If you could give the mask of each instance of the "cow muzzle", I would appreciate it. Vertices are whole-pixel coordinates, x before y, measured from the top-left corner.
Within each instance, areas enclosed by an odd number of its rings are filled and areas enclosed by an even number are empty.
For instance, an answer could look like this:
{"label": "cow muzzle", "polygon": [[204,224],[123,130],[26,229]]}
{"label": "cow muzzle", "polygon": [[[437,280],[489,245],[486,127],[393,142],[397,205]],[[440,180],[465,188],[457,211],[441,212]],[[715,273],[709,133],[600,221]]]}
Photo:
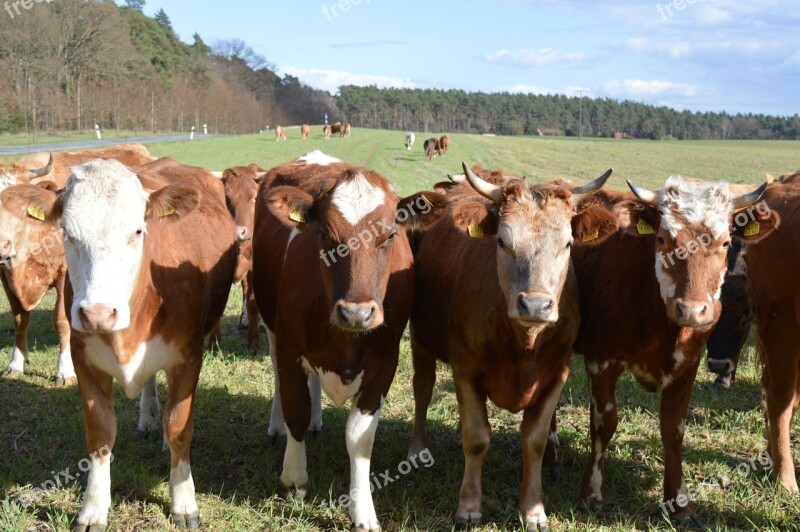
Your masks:
{"label": "cow muzzle", "polygon": [[536,323],[547,324],[556,322],[558,319],[558,310],[556,301],[550,295],[541,293],[530,293],[522,292],[517,295],[516,302],[516,316],[510,316],[524,323]]}
{"label": "cow muzzle", "polygon": [[711,325],[714,319],[714,306],[710,302],[704,301],[693,301],[678,299],[672,303],[672,319],[679,325],[683,327],[702,328]]}
{"label": "cow muzzle", "polygon": [[242,242],[249,241],[252,237],[252,233],[248,227],[244,226],[237,226],[236,231],[236,236],[238,241]]}
{"label": "cow muzzle", "polygon": [[341,329],[352,332],[367,332],[383,324],[383,314],[380,306],[374,301],[370,301],[363,303],[353,303],[340,300],[334,306],[333,313],[334,323]]}
{"label": "cow muzzle", "polygon": [[118,310],[109,305],[81,303],[78,313],[78,317],[80,321],[80,327],[76,327],[88,333],[111,333],[115,331],[119,320],[119,315]]}

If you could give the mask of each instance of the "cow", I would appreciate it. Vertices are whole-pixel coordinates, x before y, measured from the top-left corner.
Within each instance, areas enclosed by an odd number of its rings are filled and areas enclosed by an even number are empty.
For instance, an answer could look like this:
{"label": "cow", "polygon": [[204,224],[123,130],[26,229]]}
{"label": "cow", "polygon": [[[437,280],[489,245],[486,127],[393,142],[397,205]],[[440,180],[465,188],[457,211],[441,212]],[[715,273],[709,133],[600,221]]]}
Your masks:
{"label": "cow", "polygon": [[301,127],[301,135],[303,140],[308,140],[310,136],[311,130],[310,126],[304,123]]}
{"label": "cow", "polygon": [[325,125],[323,129],[324,136],[325,140],[329,140],[333,134],[333,125]]}
{"label": "cow", "polygon": [[439,155],[441,154],[440,150],[439,139],[435,138],[431,138],[426,140],[423,147],[427,158],[430,162],[435,155]]}
{"label": "cow", "polygon": [[444,135],[439,139],[440,153],[442,155],[446,154],[448,150],[451,143],[451,139],[448,135]]}
{"label": "cow", "polygon": [[432,192],[422,192],[400,199],[388,179],[368,169],[347,164],[318,151],[272,169],[258,189],[253,242],[254,290],[260,313],[269,330],[279,380],[279,392],[288,437],[280,481],[300,498],[305,495],[308,483],[304,436],[318,415],[307,386],[307,374],[317,375],[325,392],[338,407],[353,399],[346,426],[346,442],[351,470],[349,514],[355,531],[380,530],[370,491],[370,457],[383,401],[388,393],[398,362],[399,344],[411,310],[414,283],[413,258],[405,230],[424,226],[441,214],[445,198]]}
{"label": "cow", "polygon": [[41,164],[36,167],[32,167],[24,161],[19,161],[6,165],[0,164],[0,190],[11,185],[25,183],[29,183],[37,179],[45,177],[52,172],[54,161],[51,153],[50,159],[45,164]]}
{"label": "cow", "polygon": [[[70,328],[64,305],[64,285],[67,273],[61,232],[46,225],[33,226],[25,223],[0,206],[0,278],[14,318],[15,338],[9,364],[0,376],[16,377],[24,373],[24,365],[28,358],[28,330],[31,313],[50,289],[56,288],[56,300],[53,311],[53,322],[59,338],[59,355],[55,377],[55,385],[68,385],[75,381],[75,377],[70,350]],[[120,159],[130,164],[143,164],[153,160],[145,148],[137,143],[107,148],[74,152],[61,152],[53,154],[33,154],[25,157],[12,166],[23,170],[11,179],[1,179],[5,184],[26,183],[37,183],[41,186],[53,190],[61,187],[66,181],[64,174],[69,165],[77,165],[98,157]],[[39,166],[46,156],[48,162],[43,166]],[[26,168],[34,168],[28,173],[24,172]]]}
{"label": "cow", "polygon": [[411,457],[427,448],[425,421],[434,386],[436,359],[451,364],[459,408],[465,466],[455,526],[480,525],[482,491],[481,472],[491,433],[486,406],[487,397],[504,410],[524,413],[521,427],[523,476],[518,504],[528,530],[546,530],[547,520],[542,501],[541,468],[560,391],[568,376],[572,345],[579,328],[578,290],[570,261],[570,248],[597,245],[617,231],[617,218],[603,207],[591,206],[581,212],[575,212],[579,201],[599,190],[611,174],[610,170],[591,183],[576,188],[560,183],[531,184],[515,176],[496,184],[482,179],[464,163],[464,171],[469,184],[455,185],[447,194],[451,202],[446,215],[423,234],[415,256],[415,298],[411,321],[411,340],[414,370],[415,421],[409,453]]}
{"label": "cow", "polygon": [[337,122],[332,125],[331,126],[331,132],[332,136],[338,136],[343,137],[344,135],[344,126],[341,122]]}
{"label": "cow", "polygon": [[602,505],[603,495],[605,451],[617,427],[616,383],[623,372],[630,372],[644,388],[661,396],[659,417],[662,443],[664,447],[664,480],[662,510],[674,520],[689,526],[700,526],[689,499],[682,471],[681,451],[690,396],[704,345],[720,314],[720,296],[731,238],[730,226],[735,217],[755,204],[766,185],[744,195],[734,195],[727,183],[704,183],[673,176],[657,191],[646,190],[628,182],[634,195],[605,191],[589,200],[602,202],[620,217],[620,231],[598,246],[577,248],[573,255],[580,293],[581,325],[574,350],[583,356],[590,384],[590,429],[591,451],[581,484],[581,498],[592,509]]}
{"label": "cow", "polygon": [[[762,365],[762,387],[765,395],[768,444],[768,452],[774,464],[772,474],[788,492],[799,493],[791,449],[791,421],[800,403],[800,330],[798,301],[799,293],[795,273],[800,254],[797,244],[797,235],[800,230],[800,172],[784,176],[777,182],[769,184],[753,220],[745,226],[737,224],[737,231],[755,240],[748,243],[746,258],[756,316],[757,341]],[[779,222],[778,231],[773,230]]]}
{"label": "cow", "polygon": [[341,130],[342,137],[348,137],[351,135],[352,129],[352,125],[349,123],[344,123],[342,126],[342,132]]}
{"label": "cow", "polygon": [[411,151],[415,142],[416,138],[414,133],[412,132],[408,132],[405,137],[405,144],[407,151]]}
{"label": "cow", "polygon": [[241,282],[243,295],[243,310],[241,324],[247,327],[248,346],[252,355],[258,351],[260,342],[259,327],[259,315],[252,289],[252,250],[251,241],[253,232],[256,197],[259,183],[264,176],[265,170],[254,164],[244,167],[234,167],[226,169],[223,173],[221,180],[224,186],[226,204],[236,224],[236,231],[237,239],[241,242],[238,262],[234,282]]}
{"label": "cow", "polygon": [[285,128],[279,125],[275,127],[276,137],[276,141],[286,141],[287,139],[286,132]]}
{"label": "cow", "polygon": [[238,249],[233,221],[222,203],[196,182],[204,176],[183,183],[138,176],[116,160],[93,160],[74,168],[65,188],[59,194],[30,184],[7,188],[0,196],[4,207],[33,224],[62,224],[69,275],[65,294],[72,328],[71,349],[83,405],[87,449],[92,462],[82,503],[75,530],[95,530],[105,528],[111,503],[110,466],[116,434],[116,421],[113,404],[113,378],[117,379],[129,398],[136,396],[163,369],[167,373],[168,394],[163,417],[164,437],[171,450],[170,493],[172,518],[176,526],[194,528],[200,525],[189,458],[194,397],[202,362],[204,337],[219,320],[224,309],[236,265]]}

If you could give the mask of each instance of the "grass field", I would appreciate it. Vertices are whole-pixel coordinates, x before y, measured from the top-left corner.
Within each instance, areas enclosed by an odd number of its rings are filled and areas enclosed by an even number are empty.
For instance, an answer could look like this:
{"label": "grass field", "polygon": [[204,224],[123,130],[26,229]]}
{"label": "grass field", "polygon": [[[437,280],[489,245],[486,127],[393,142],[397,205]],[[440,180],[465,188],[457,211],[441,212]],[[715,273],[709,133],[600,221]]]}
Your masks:
{"label": "grass field", "polygon": [[[267,167],[318,148],[352,162],[369,166],[394,180],[404,195],[428,186],[458,169],[461,159],[525,174],[537,180],[565,177],[578,181],[595,177],[611,165],[615,170],[611,186],[622,189],[625,177],[654,188],[672,173],[743,182],[758,182],[765,170],[777,174],[800,167],[797,142],[666,142],[497,138],[455,135],[451,153],[430,163],[421,156],[422,133],[413,152],[403,149],[403,132],[355,131],[351,139],[301,141],[297,130],[289,130],[289,142],[277,144],[273,135],[153,145],[150,152],[217,170],[235,164],[255,162]],[[192,462],[198,502],[205,530],[278,531],[348,530],[347,508],[327,510],[325,505],[348,491],[349,469],[343,433],[347,410],[324,400],[324,431],[307,445],[311,495],[304,504],[285,500],[278,478],[283,460],[283,441],[274,445],[265,438],[274,384],[265,349],[252,358],[238,329],[239,287],[234,287],[224,319],[224,342],[221,354],[206,353],[197,397]],[[34,313],[30,329],[31,359],[24,378],[0,381],[0,453],[0,530],[67,530],[80,508],[83,478],[46,494],[33,489],[68,467],[73,473],[86,455],[78,387],[56,388],[53,383],[58,342],[49,319],[54,297],[50,294]],[[691,402],[684,447],[684,465],[689,491],[698,495],[695,506],[704,525],[712,530],[797,530],[800,525],[800,498],[783,493],[758,464],[744,475],[742,466],[766,448],[757,361],[752,347],[746,348],[735,385],[730,391],[711,390],[712,377],[701,368]],[[657,416],[659,399],[624,376],[618,387],[621,423],[608,451],[606,504],[602,512],[586,512],[576,498],[588,451],[588,389],[581,358],[576,356],[558,407],[562,470],[560,479],[544,478],[545,502],[552,530],[671,530],[659,507],[664,472]],[[448,369],[440,366],[429,418],[433,467],[416,469],[373,494],[383,530],[451,530],[463,467],[455,397]],[[158,439],[141,439],[135,432],[139,406],[117,390],[118,434],[112,469],[112,507],[109,517],[109,530],[169,530],[169,456]],[[490,407],[494,438],[484,466],[484,531],[519,529],[517,500],[522,468],[518,428],[522,418]],[[400,366],[379,425],[372,463],[373,472],[394,471],[405,458],[413,411],[410,353],[407,338],[402,342]],[[14,339],[6,300],[1,301],[0,342],[5,364]],[[800,462],[800,420],[796,418],[793,433],[794,462]],[[160,376],[160,397],[165,398],[164,379]]]}
{"label": "grass field", "polygon": [[[95,140],[95,134],[93,129],[87,129],[84,133],[73,132],[69,132],[53,134],[42,134],[36,136],[36,144],[44,144],[91,140]],[[129,130],[122,130],[118,132],[113,130],[102,130],[102,138],[105,140],[126,139],[134,137],[148,137],[167,134],[162,132],[153,133],[147,131],[137,132]],[[25,146],[33,142],[31,135],[19,134],[4,134],[0,136],[0,147],[11,146]]]}

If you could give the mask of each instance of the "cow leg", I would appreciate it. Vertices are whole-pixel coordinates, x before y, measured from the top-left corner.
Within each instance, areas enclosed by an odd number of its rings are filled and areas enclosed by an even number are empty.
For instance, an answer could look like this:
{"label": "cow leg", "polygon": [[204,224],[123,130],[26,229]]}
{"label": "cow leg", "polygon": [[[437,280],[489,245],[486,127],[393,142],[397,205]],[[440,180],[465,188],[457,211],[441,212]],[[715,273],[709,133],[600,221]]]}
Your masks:
{"label": "cow leg", "polygon": [[[277,402],[291,406],[291,408],[282,414],[285,418],[285,427],[287,442],[280,479],[284,486],[292,490],[292,495],[297,498],[302,499],[307,495],[308,481],[305,436],[311,417],[311,400],[307,383],[307,377],[299,361],[299,356],[290,355],[285,357],[286,364],[278,364],[276,374],[280,373],[280,395],[273,398],[273,413]],[[271,336],[271,346],[275,345],[275,353],[284,353],[286,349],[272,343],[275,338]],[[273,361],[279,360],[275,354]],[[271,418],[270,425],[274,424]]]}
{"label": "cow leg", "polygon": [[161,413],[161,409],[158,394],[156,373],[146,383],[141,391],[140,400],[140,411],[137,431],[142,434],[157,432],[161,426],[159,420]]}
{"label": "cow leg", "polygon": [[215,324],[209,334],[208,339],[207,350],[211,352],[217,351],[221,351],[222,331],[221,322],[220,318]]}
{"label": "cow leg", "polygon": [[242,286],[244,302],[243,303],[243,316],[247,319],[248,343],[250,353],[254,355],[258,353],[260,346],[259,313],[252,286],[251,272],[248,272],[242,280]]}
{"label": "cow leg", "polygon": [[71,329],[69,321],[67,317],[64,293],[66,273],[60,273],[56,283],[56,301],[53,313],[53,318],[54,326],[59,337],[60,350],[55,381],[56,385],[61,386],[72,384],[76,380],[76,376],[71,355],[70,342]]}
{"label": "cow leg", "polygon": [[322,430],[323,423],[322,418],[322,405],[321,407],[322,396],[321,385],[317,375],[312,373],[308,375],[307,382],[309,390],[311,402],[311,421],[308,430],[311,433],[315,436]]}
{"label": "cow leg", "polygon": [[695,364],[693,368],[687,371],[680,377],[671,383],[662,391],[659,416],[661,437],[664,448],[664,497],[661,508],[674,520],[693,528],[698,528],[700,525],[689,500],[689,496],[682,471],[682,444],[684,436],[689,403],[697,369],[699,364]]}
{"label": "cow leg", "polygon": [[371,455],[381,410],[380,405],[375,411],[362,405],[361,396],[353,399],[353,404],[346,425],[346,443],[350,461],[350,495],[349,512],[352,524],[351,531],[358,532],[379,531],[380,527],[375,510],[371,494],[370,482],[370,471]]}
{"label": "cow leg", "polygon": [[87,447],[91,464],[81,510],[77,518],[74,530],[79,531],[89,530],[93,531],[104,530],[107,524],[107,517],[111,502],[111,486],[110,465],[113,460],[113,450],[116,434],[116,420],[113,403],[113,378],[85,362],[78,362],[75,367],[78,377],[78,381],[82,400]]}
{"label": "cow leg", "polygon": [[481,510],[482,492],[482,464],[489,447],[491,435],[491,429],[488,419],[485,394],[478,391],[472,382],[464,382],[454,373],[454,378],[460,416],[462,443],[465,459],[465,465],[464,474],[460,491],[459,504],[456,516],[456,527],[463,527],[471,525],[480,525],[482,518]]}
{"label": "cow leg", "polygon": [[27,334],[30,318],[30,312],[25,310],[13,291],[8,288],[5,276],[5,272],[1,272],[0,276],[5,292],[7,296],[14,319],[15,333],[15,339],[10,361],[6,369],[2,372],[2,376],[15,377],[24,374],[24,366],[28,359],[28,349]]}
{"label": "cow leg", "polygon": [[774,465],[772,476],[790,492],[797,493],[798,487],[791,449],[791,421],[800,399],[800,368],[797,363],[800,358],[800,344],[794,331],[778,330],[778,325],[769,325],[764,332],[758,331],[762,344],[764,364],[762,376],[762,385],[766,399],[768,435],[768,451]]}
{"label": "cow leg", "polygon": [[556,412],[554,411],[550,424],[550,430],[544,456],[544,463],[550,472],[551,478],[556,479],[560,478],[561,468],[558,456],[558,450],[560,446],[557,430],[557,425]]}
{"label": "cow leg", "polygon": [[412,335],[413,386],[415,405],[415,412],[411,438],[408,454],[409,459],[428,448],[427,427],[427,414],[436,380],[436,359],[414,340]]}
{"label": "cow leg", "polygon": [[618,422],[617,403],[615,393],[616,384],[622,372],[618,365],[614,364],[602,371],[597,369],[597,365],[587,362],[586,366],[590,385],[590,438],[592,448],[589,461],[584,471],[581,486],[581,498],[590,509],[597,509],[601,507],[603,498],[602,494],[605,477],[605,455],[607,447],[616,430]]}
{"label": "cow leg", "polygon": [[276,338],[274,334],[271,330],[267,329],[267,333],[269,345],[269,353],[271,362],[274,386],[274,391],[269,424],[267,432],[268,439],[275,441],[278,436],[286,436],[286,428],[282,406],[281,395],[281,389],[277,361],[276,342]]}
{"label": "cow leg", "polygon": [[520,494],[520,510],[524,518],[527,530],[538,531],[550,530],[547,526],[547,517],[544,509],[542,485],[542,463],[548,443],[559,397],[564,384],[569,373],[569,367],[565,366],[557,379],[549,386],[547,395],[543,396],[530,407],[525,410],[521,427],[521,432],[523,459],[523,477]]}
{"label": "cow leg", "polygon": [[191,470],[189,454],[193,432],[193,415],[194,399],[202,362],[202,344],[199,344],[196,353],[183,363],[170,367],[167,371],[168,392],[163,417],[164,436],[170,447],[171,465],[169,482],[172,518],[176,527],[197,528],[201,522],[195,498],[195,490]]}

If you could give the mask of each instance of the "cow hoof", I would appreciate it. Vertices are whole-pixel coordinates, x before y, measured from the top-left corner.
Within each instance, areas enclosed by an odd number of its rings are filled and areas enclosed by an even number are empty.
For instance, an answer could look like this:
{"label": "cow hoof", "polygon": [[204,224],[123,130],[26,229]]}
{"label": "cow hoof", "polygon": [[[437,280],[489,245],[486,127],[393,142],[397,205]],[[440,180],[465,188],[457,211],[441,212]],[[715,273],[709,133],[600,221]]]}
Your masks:
{"label": "cow hoof", "polygon": [[279,443],[281,446],[285,446],[287,439],[286,435],[282,435],[277,433],[273,434],[268,434],[267,439],[268,444],[273,447],[277,447]]}
{"label": "cow hoof", "polygon": [[676,528],[680,530],[701,530],[704,528],[695,514],[685,514],[678,516],[671,516],[670,520],[673,525]]}
{"label": "cow hoof", "polygon": [[199,527],[200,523],[200,518],[199,513],[196,512],[190,515],[181,515],[173,514],[172,516],[173,522],[176,528],[182,528],[195,529]]}
{"label": "cow hoof", "polygon": [[107,526],[97,525],[84,525],[80,524],[73,527],[72,532],[105,532]]}
{"label": "cow hoof", "polygon": [[457,530],[464,530],[473,527],[477,527],[481,526],[482,522],[482,515],[479,513],[470,513],[466,515],[456,515],[455,528]]}
{"label": "cow hoof", "polygon": [[379,525],[375,527],[371,528],[369,526],[365,526],[365,525],[360,524],[358,525],[352,525],[351,528],[351,532],[379,532],[381,531],[381,527]]}
{"label": "cow hoof", "polygon": [[525,530],[529,532],[550,532],[549,526],[548,526],[546,521],[542,522],[530,522],[526,521]]}
{"label": "cow hoof", "polygon": [[13,370],[7,369],[0,373],[0,377],[8,378],[12,379],[21,377],[23,374],[23,372],[18,370]]}
{"label": "cow hoof", "polygon": [[316,440],[318,435],[321,433],[321,429],[313,428],[308,430],[306,434],[313,439]]}
{"label": "cow hoof", "polygon": [[64,387],[74,385],[77,381],[76,377],[66,377],[68,378],[60,377],[55,377],[55,385],[58,387]]}
{"label": "cow hoof", "polygon": [[308,492],[308,485],[297,487],[291,487],[283,485],[285,492],[285,499],[289,501],[303,501],[307,498]]}

